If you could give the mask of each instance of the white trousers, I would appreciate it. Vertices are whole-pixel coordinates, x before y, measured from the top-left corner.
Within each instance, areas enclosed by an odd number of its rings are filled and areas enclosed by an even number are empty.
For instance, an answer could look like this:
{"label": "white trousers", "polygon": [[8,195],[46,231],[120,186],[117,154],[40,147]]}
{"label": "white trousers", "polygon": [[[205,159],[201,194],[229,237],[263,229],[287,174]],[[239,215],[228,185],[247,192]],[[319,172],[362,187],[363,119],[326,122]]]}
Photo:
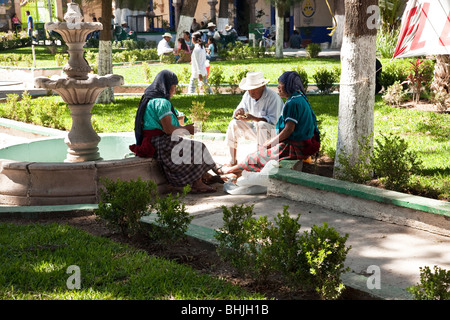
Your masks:
{"label": "white trousers", "polygon": [[[192,76],[191,75],[190,80],[188,87],[188,94],[193,94],[196,92],[196,88],[198,87],[200,82],[196,76]],[[203,76],[203,83],[205,92],[212,94],[212,90],[210,87],[206,76]]]}
{"label": "white trousers", "polygon": [[255,141],[256,140],[258,148],[262,146],[266,141],[270,139],[276,135],[275,128],[276,126],[264,121],[254,122],[233,119],[229,124],[226,135],[227,145],[232,148],[237,149],[238,140],[242,138]]}

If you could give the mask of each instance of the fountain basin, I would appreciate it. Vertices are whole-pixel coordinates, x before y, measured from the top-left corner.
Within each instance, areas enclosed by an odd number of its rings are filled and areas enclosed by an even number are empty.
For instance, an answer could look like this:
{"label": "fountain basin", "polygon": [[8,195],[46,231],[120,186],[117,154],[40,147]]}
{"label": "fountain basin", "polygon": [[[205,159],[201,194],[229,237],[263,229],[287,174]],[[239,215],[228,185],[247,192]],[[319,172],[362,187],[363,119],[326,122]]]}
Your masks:
{"label": "fountain basin", "polygon": [[128,180],[135,180],[139,177],[143,180],[152,180],[157,184],[160,192],[165,192],[167,188],[167,182],[157,162],[153,159],[136,157],[130,153],[128,146],[135,142],[134,133],[101,134],[101,140],[98,146],[103,160],[70,163],[64,162],[67,152],[67,146],[64,141],[64,137],[38,139],[31,142],[8,146],[0,149],[0,205],[19,206],[66,205],[75,204],[96,204],[99,200],[99,191],[102,186],[101,178]]}

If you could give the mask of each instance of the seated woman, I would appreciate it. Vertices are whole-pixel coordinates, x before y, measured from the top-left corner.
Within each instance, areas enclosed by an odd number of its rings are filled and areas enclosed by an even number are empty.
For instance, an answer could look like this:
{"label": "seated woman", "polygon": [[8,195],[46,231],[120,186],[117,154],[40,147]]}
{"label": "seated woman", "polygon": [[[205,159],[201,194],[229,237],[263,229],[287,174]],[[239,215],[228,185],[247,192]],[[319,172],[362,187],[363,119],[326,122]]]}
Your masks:
{"label": "seated woman", "polygon": [[256,152],[247,156],[245,161],[234,166],[228,167],[222,167],[219,172],[222,174],[230,174],[228,173],[240,174],[243,170],[259,172],[270,160],[286,160],[305,159],[312,155],[316,154],[320,148],[320,133],[318,129],[316,117],[307,99],[303,84],[298,73],[294,71],[289,71],[282,74],[278,80],[278,92],[281,97],[287,99],[284,106],[276,127],[277,136],[269,140]]}
{"label": "seated woman", "polygon": [[146,90],[140,101],[135,120],[135,128],[136,144],[130,145],[130,150],[140,157],[152,157],[158,160],[170,185],[177,187],[183,187],[189,184],[193,193],[215,192],[216,190],[202,181],[203,176],[208,176],[208,170],[216,170],[216,165],[205,145],[201,142],[183,138],[178,135],[187,133],[194,134],[194,124],[181,126],[178,119],[179,114],[170,101],[175,92],[178,81],[177,76],[172,71],[164,70],[157,74],[153,82]]}
{"label": "seated woman", "polygon": [[206,59],[212,61],[216,60],[217,56],[217,47],[215,39],[213,37],[209,37],[208,40],[206,48]]}
{"label": "seated woman", "polygon": [[179,38],[178,40],[178,44],[176,48],[174,51],[175,58],[177,63],[190,62],[191,60],[191,50],[189,46],[186,43],[184,38]]}

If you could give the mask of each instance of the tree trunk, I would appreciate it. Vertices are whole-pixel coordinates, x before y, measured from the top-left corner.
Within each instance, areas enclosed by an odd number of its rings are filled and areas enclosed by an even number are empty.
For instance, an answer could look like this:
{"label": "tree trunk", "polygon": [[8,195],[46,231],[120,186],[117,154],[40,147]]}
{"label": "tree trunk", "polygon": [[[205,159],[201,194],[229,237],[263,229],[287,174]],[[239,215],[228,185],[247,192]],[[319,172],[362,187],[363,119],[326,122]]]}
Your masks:
{"label": "tree trunk", "polygon": [[228,15],[229,17],[228,8],[229,0],[221,0],[219,4],[219,10],[217,22],[217,30],[222,31],[224,30],[225,26],[229,24],[229,20]]}
{"label": "tree trunk", "polygon": [[450,93],[450,55],[437,55],[436,58],[436,62],[434,72],[434,79],[431,88],[433,91],[438,92]]}
{"label": "tree trunk", "polygon": [[182,37],[183,32],[186,31],[190,31],[191,26],[194,18],[198,2],[198,0],[186,0],[183,5],[180,16],[179,23],[177,28],[177,32],[176,39]]}
{"label": "tree trunk", "polygon": [[[112,54],[112,26],[111,22],[112,18],[112,5],[111,1],[102,1],[102,19],[103,29],[100,33],[99,42],[98,74],[102,76],[113,73]],[[106,104],[114,102],[114,91],[112,87],[111,88],[107,88],[101,93],[97,99],[97,103],[102,103]]]}
{"label": "tree trunk", "polygon": [[280,3],[276,6],[275,10],[276,24],[276,45],[275,54],[276,58],[283,58],[283,51],[284,29],[284,12],[285,14],[284,6]]}
{"label": "tree trunk", "polygon": [[331,47],[331,48],[336,49],[340,49],[342,45],[342,40],[344,31],[345,19],[345,5],[344,0],[336,0],[334,1],[335,7],[335,11],[334,13],[336,21],[336,25],[332,25],[336,28],[332,36]]}
{"label": "tree trunk", "polygon": [[376,41],[376,34],[377,30],[367,23],[371,14],[367,12],[369,6],[378,4],[378,0],[345,0],[345,22],[343,42],[341,50],[341,70],[337,145],[335,161],[335,177],[339,175],[338,169],[340,168],[339,155],[349,156],[350,164],[354,164],[358,158],[361,152],[358,141],[363,142],[365,138],[370,138],[370,145],[373,144],[374,115],[375,93]]}

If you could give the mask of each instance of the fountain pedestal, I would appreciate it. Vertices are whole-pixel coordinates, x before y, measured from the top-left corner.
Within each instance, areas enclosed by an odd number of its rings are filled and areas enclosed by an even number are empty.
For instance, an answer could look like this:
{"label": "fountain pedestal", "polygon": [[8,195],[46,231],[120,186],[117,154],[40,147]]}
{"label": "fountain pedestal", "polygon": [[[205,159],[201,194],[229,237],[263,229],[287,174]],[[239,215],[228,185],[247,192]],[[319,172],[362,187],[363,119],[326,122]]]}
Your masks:
{"label": "fountain pedestal", "polygon": [[82,22],[82,17],[78,5],[74,3],[69,3],[67,12],[64,18],[67,22],[52,22],[44,24],[46,29],[55,31],[60,34],[68,46],[69,60],[63,70],[67,76],[63,77],[56,76],[51,78],[39,77],[35,79],[35,86],[39,88],[50,89],[58,93],[67,104],[71,111],[72,127],[65,141],[68,146],[68,153],[65,162],[79,162],[97,160],[102,160],[98,150],[98,145],[100,138],[93,128],[91,120],[92,115],[91,110],[98,96],[105,88],[123,85],[124,81],[122,76],[112,74],[104,76],[100,76],[90,73],[91,69],[84,57],[84,46],[87,35],[93,31],[102,30],[103,26],[101,23],[88,23]]}

